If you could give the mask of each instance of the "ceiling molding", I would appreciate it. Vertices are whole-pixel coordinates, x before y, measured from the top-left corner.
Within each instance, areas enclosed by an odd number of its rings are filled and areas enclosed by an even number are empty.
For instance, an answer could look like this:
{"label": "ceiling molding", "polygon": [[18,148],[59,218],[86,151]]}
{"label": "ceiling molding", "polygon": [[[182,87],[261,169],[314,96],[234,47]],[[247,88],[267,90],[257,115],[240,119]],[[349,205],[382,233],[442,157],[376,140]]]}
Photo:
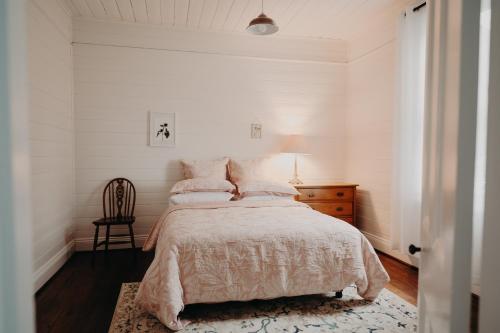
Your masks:
{"label": "ceiling molding", "polygon": [[119,47],[128,47],[145,49],[209,54],[218,55],[247,57],[291,61],[316,62],[338,64],[345,64],[348,59],[348,46],[347,41],[318,38],[266,37],[243,34],[173,29],[161,25],[138,24],[78,18],[73,18],[73,38],[74,44],[80,44]]}

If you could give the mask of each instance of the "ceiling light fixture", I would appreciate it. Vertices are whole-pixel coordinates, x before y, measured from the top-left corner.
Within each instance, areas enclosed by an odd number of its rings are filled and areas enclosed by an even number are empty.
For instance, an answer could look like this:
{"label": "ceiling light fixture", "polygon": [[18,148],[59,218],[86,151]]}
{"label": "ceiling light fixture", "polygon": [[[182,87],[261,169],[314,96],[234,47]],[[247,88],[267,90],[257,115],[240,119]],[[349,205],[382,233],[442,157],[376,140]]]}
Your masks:
{"label": "ceiling light fixture", "polygon": [[271,18],[266,16],[264,12],[263,0],[262,0],[261,5],[261,14],[257,17],[252,20],[246,30],[251,33],[257,35],[269,35],[277,32],[279,28]]}

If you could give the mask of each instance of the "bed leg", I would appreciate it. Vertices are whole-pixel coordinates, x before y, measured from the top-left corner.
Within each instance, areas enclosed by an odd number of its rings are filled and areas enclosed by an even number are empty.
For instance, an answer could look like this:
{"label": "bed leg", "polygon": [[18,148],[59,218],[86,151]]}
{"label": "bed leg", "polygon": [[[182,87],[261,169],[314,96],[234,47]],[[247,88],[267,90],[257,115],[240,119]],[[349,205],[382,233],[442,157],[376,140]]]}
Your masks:
{"label": "bed leg", "polygon": [[336,291],[335,294],[335,298],[339,298],[339,299],[343,297],[343,292],[342,290],[340,291]]}

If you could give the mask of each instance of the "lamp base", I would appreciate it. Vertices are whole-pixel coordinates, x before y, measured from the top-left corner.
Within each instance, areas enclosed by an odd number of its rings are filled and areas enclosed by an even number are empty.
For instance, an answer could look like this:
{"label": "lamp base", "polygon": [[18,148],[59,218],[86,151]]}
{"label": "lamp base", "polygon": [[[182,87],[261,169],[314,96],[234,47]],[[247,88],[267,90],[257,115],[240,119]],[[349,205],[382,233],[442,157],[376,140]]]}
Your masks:
{"label": "lamp base", "polygon": [[294,169],[293,178],[288,182],[293,185],[299,185],[304,183],[299,179],[298,174],[297,159],[297,155],[299,154],[295,154],[294,161]]}
{"label": "lamp base", "polygon": [[300,185],[304,183],[297,177],[295,177],[289,181],[290,184],[295,185]]}

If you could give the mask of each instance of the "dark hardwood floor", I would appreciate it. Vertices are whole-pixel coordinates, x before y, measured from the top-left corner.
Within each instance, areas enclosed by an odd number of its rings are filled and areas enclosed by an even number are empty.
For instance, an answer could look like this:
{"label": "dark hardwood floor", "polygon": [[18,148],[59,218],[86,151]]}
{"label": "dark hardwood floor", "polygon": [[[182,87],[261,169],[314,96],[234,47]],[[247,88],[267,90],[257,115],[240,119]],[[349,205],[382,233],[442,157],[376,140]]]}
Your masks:
{"label": "dark hardwood floor", "polygon": [[[108,256],[104,253],[98,253],[94,267],[91,266],[91,252],[78,252],[68,261],[36,295],[36,310],[37,332],[107,332],[111,321],[122,282],[128,282],[141,281],[144,274],[153,258],[153,253],[128,250],[115,250],[109,252]],[[418,276],[417,270],[383,254],[379,254],[382,262],[391,277],[391,281],[387,288],[413,304],[416,304]]]}
{"label": "dark hardwood floor", "polygon": [[108,256],[103,252],[97,253],[94,268],[91,264],[91,252],[77,252],[67,262],[36,295],[36,320],[37,332],[107,332],[109,327],[121,286],[123,282],[141,281],[144,274],[153,259],[154,253],[128,250],[115,250],[109,252]]}
{"label": "dark hardwood floor", "polygon": [[380,252],[377,252],[382,263],[389,275],[391,279],[390,283],[385,287],[401,297],[413,305],[417,305],[418,283],[418,272],[417,268],[408,265]]}

